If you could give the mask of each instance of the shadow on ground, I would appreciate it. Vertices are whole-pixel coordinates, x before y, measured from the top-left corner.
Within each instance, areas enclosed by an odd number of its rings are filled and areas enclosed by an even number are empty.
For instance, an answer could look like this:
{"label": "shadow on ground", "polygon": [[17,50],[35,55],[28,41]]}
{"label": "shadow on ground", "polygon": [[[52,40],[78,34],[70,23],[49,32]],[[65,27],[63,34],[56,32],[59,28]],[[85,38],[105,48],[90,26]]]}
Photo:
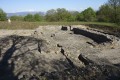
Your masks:
{"label": "shadow on ground", "polygon": [[[12,35],[14,36],[8,36],[6,37],[1,39],[0,42],[0,60],[1,58],[0,63],[0,80],[16,80],[18,79],[18,75],[14,75],[14,71],[13,73],[15,67],[14,58],[12,61],[12,56],[14,55],[15,51],[19,50],[24,46],[26,45],[34,42],[34,44],[37,44],[42,43],[42,40],[39,40],[31,37],[27,37]],[[21,53],[21,54],[14,57],[15,58],[20,57],[18,56],[24,55],[24,54],[33,50],[37,50],[39,48],[35,48],[37,49],[27,50],[23,53]],[[6,49],[8,50],[5,50]]]}
{"label": "shadow on ground", "polygon": [[[81,60],[78,56],[78,59],[84,63],[85,61],[85,67],[81,68],[78,67],[74,65],[74,64],[64,53],[64,51],[61,51],[65,58],[65,60],[53,60],[48,63],[46,59],[42,56],[38,55],[41,57],[35,56],[37,55],[33,52],[34,50],[39,52],[40,55],[41,53],[41,48],[43,45],[43,40],[38,39],[31,37],[27,37],[12,35],[14,36],[8,36],[0,40],[0,80],[38,80],[120,80],[120,71],[119,64],[115,65],[103,65],[93,64],[95,63],[89,60],[90,59],[85,60],[82,57]],[[51,64],[51,65],[55,70],[56,71],[49,72],[45,66],[47,64]],[[105,41],[98,41],[98,43],[99,43],[106,41],[110,41],[107,39],[103,40]],[[17,59],[19,62],[24,61],[21,63],[16,63]],[[17,72],[16,68],[20,68],[20,70]],[[94,35],[92,34],[89,35],[91,36],[87,36],[92,38],[91,35]],[[78,32],[80,31],[79,35],[81,32],[79,29]],[[85,33],[87,35],[88,35],[88,31],[87,34]],[[84,31],[82,32],[84,33]],[[20,52],[17,52],[18,51]],[[19,67],[20,66],[22,67]]]}

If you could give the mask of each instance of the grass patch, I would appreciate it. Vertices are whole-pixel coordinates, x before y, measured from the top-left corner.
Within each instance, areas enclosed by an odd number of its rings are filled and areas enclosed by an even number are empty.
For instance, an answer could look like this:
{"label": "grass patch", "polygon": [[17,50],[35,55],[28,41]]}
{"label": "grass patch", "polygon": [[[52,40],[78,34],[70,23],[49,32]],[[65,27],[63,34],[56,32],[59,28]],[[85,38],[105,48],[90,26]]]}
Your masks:
{"label": "grass patch", "polygon": [[112,28],[120,28],[119,26],[113,23],[109,23],[97,22],[28,22],[16,21],[12,21],[12,23],[10,24],[6,21],[1,21],[0,24],[0,29],[34,29],[38,27],[38,26],[51,25],[96,25],[96,27],[105,26]]}

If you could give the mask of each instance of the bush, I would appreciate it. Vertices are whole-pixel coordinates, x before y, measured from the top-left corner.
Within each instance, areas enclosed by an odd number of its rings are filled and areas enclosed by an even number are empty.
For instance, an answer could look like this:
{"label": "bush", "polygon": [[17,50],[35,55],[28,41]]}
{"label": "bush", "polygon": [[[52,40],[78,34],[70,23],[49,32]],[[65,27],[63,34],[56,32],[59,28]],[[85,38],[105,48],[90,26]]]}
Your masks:
{"label": "bush", "polygon": [[14,21],[23,21],[24,19],[24,17],[22,16],[11,16],[10,19]]}
{"label": "bush", "polygon": [[82,13],[79,13],[77,16],[77,21],[84,21],[84,17]]}
{"label": "bush", "polygon": [[97,13],[97,15],[98,21],[103,22],[112,22],[112,18],[111,20],[112,16],[112,12],[111,14],[112,9],[106,4],[104,5],[102,5]]}
{"label": "bush", "polygon": [[7,17],[5,12],[1,9],[0,10],[0,21],[4,21],[7,20]]}
{"label": "bush", "polygon": [[90,7],[86,9],[80,14],[83,14],[84,20],[85,21],[95,21],[96,19],[96,12]]}
{"label": "bush", "polygon": [[29,14],[25,16],[24,19],[25,21],[29,21],[30,22],[34,21],[34,19],[33,15]]}
{"label": "bush", "polygon": [[34,21],[42,21],[43,20],[41,15],[39,14],[35,14],[34,17]]}

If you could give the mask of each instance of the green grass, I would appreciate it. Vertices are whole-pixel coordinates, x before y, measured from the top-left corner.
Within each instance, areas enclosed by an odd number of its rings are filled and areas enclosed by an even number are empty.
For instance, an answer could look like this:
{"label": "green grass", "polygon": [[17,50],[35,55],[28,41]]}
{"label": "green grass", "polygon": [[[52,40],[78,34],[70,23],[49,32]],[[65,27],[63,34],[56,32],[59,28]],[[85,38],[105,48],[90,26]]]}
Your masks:
{"label": "green grass", "polygon": [[99,26],[99,27],[102,26],[106,26],[112,28],[120,28],[119,26],[113,23],[109,23],[97,22],[29,22],[15,21],[10,24],[6,21],[1,21],[0,24],[0,29],[34,29],[38,27],[38,26],[51,25],[96,25],[96,27]]}

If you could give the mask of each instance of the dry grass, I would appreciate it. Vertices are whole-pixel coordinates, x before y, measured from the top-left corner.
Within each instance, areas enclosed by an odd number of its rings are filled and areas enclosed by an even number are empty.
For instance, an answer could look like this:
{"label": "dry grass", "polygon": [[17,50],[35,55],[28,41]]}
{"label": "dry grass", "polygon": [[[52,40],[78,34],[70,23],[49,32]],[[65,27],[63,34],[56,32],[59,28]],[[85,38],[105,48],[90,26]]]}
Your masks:
{"label": "dry grass", "polygon": [[118,26],[112,23],[107,23],[93,22],[27,22],[15,21],[10,24],[6,21],[1,21],[0,24],[0,29],[34,29],[41,25],[87,25],[91,24],[95,25],[93,24],[101,26],[106,26],[114,28],[118,28]]}
{"label": "dry grass", "polygon": [[37,28],[39,24],[38,23],[30,22],[12,22],[11,24],[7,22],[0,22],[0,29],[32,29]]}

